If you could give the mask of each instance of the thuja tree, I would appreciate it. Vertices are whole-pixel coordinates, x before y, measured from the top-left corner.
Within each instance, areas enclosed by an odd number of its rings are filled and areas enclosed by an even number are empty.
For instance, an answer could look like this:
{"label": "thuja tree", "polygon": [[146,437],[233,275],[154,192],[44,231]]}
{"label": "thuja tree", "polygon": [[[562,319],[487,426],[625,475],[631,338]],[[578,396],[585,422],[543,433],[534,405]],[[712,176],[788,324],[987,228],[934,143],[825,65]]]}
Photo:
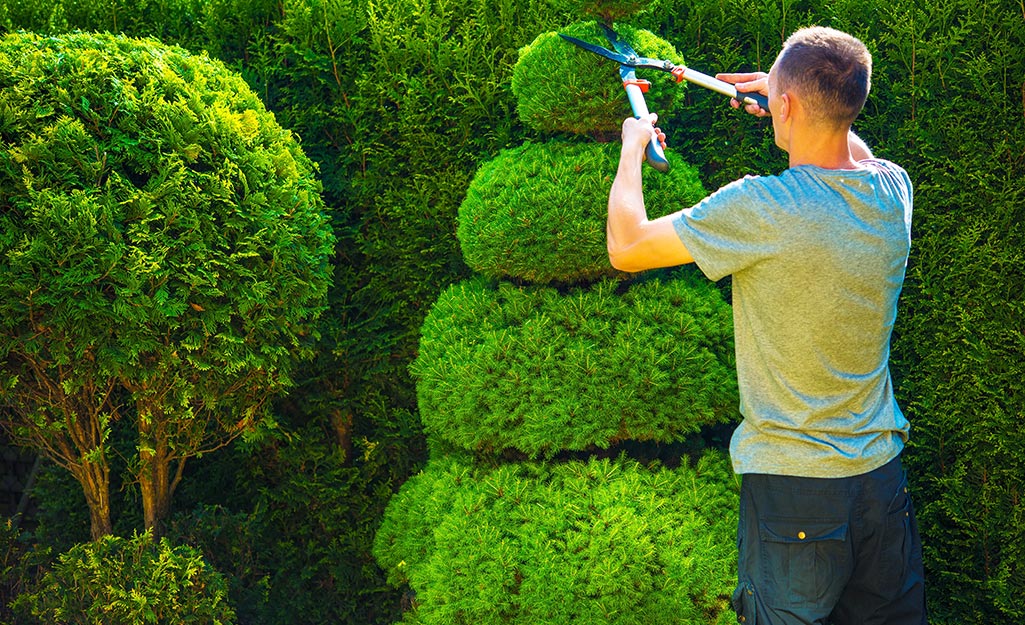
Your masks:
{"label": "thuja tree", "polygon": [[[618,127],[629,111],[615,67],[564,42],[556,33],[544,33],[521,50],[512,83],[521,119],[539,133],[561,137],[531,142],[503,151],[479,169],[460,208],[458,233],[465,261],[477,273],[441,294],[423,325],[419,353],[412,366],[421,414],[432,452],[425,470],[407,482],[392,500],[375,542],[375,554],[394,585],[409,586],[413,608],[405,617],[409,623],[731,623],[727,605],[734,582],[735,484],[724,452],[704,446],[702,432],[735,419],[737,402],[730,309],[715,286],[691,269],[638,277],[617,272],[608,265],[604,231],[607,196],[618,158]],[[696,202],[705,194],[692,168],[669,150],[670,172],[648,174],[645,193],[650,206],[669,210]],[[682,61],[667,42],[618,22],[615,28],[643,54]],[[568,25],[563,31],[601,44],[601,31],[594,21]],[[651,99],[653,106],[671,107],[679,89],[668,80]],[[601,3],[584,6],[607,20],[616,8],[634,10],[636,3]],[[572,76],[572,86],[560,89],[555,77]]]}
{"label": "thuja tree", "polygon": [[159,530],[187,459],[218,448],[269,420],[266,400],[288,388],[297,360],[311,355],[312,325],[324,306],[333,240],[313,167],[289,132],[281,128],[243,81],[218,62],[149,40],[82,34],[47,38],[11,34],[0,40],[0,283],[0,391],[5,425],[19,441],[39,449],[73,474],[85,491],[95,538],[110,532],[108,438],[113,420],[134,417],[138,435],[133,470],[140,486],[146,527]]}

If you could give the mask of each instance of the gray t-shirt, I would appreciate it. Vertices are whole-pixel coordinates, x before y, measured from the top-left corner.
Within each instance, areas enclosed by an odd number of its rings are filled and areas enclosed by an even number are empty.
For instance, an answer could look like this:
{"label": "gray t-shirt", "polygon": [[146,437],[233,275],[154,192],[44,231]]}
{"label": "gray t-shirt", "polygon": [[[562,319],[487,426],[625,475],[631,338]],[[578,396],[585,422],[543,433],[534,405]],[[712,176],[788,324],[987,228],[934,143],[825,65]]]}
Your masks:
{"label": "gray t-shirt", "polygon": [[748,177],[729,184],[681,214],[674,226],[701,270],[713,281],[732,274],[735,340],[742,421],[732,436],[731,453],[735,472],[830,478],[858,475],[880,467],[900,453],[908,436],[909,424],[894,399],[889,368],[889,345],[910,247],[912,185],[905,171],[891,162],[875,159],[862,161],[858,170],[830,170],[813,166],[796,166],[776,176]]}

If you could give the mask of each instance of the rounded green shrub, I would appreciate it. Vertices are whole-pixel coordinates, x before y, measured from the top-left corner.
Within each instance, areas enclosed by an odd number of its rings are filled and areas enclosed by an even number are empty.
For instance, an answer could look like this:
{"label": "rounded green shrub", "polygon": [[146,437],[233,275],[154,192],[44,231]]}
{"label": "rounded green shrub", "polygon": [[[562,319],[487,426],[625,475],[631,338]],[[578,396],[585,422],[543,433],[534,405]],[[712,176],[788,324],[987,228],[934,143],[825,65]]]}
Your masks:
{"label": "rounded green shrub", "polygon": [[424,323],[419,355],[412,365],[422,419],[429,436],[437,436],[461,448],[484,454],[514,449],[533,457],[549,457],[563,450],[586,450],[595,446],[603,448],[622,440],[680,441],[707,425],[729,422],[737,417],[738,394],[733,362],[732,313],[715,286],[690,267],[665,277],[622,286],[612,280],[563,292],[551,287],[524,287],[505,282],[494,284],[479,277],[455,284],[440,296]]}
{"label": "rounded green shrub", "polygon": [[[597,136],[618,136],[622,120],[632,114],[620,77],[618,64],[568,42],[559,36],[560,32],[607,48],[611,46],[597,22],[575,23],[556,32],[547,32],[540,35],[530,44],[521,48],[519,61],[514,67],[511,86],[517,101],[517,111],[521,121],[540,132],[567,132],[575,134]],[[640,55],[683,64],[683,59],[671,44],[646,30],[640,30],[624,24],[616,24],[615,29]],[[668,73],[641,69],[637,77],[651,81],[652,87],[645,98],[650,111],[659,112],[670,111],[682,97],[684,85],[677,85]]]}
{"label": "rounded green shrub", "polygon": [[227,584],[221,575],[208,566],[198,551],[186,546],[174,546],[166,538],[156,543],[148,532],[129,539],[108,535],[97,541],[78,545],[60,556],[33,591],[22,595],[15,602],[15,611],[51,625],[102,623],[106,625],[228,625],[235,622],[234,612],[227,602]]}
{"label": "rounded green shrub", "polygon": [[325,302],[333,240],[314,167],[290,132],[280,127],[242,78],[216,61],[150,40],[82,34],[48,38],[12,34],[0,40],[0,269],[7,295],[0,299],[5,334],[21,333],[21,340],[50,348],[54,360],[99,362],[107,370],[138,382],[169,366],[205,372],[190,382],[202,385],[247,372],[264,385],[278,387]]}
{"label": "rounded green shrub", "polygon": [[[313,163],[304,155],[297,139],[280,125],[242,78],[217,61],[151,40],[88,34],[47,37],[16,33],[0,39],[0,319],[0,398],[19,418],[13,430],[32,445],[47,450],[85,485],[82,462],[103,462],[110,422],[133,412],[138,426],[138,475],[148,527],[166,516],[175,481],[154,479],[173,464],[218,447],[268,419],[268,399],[290,387],[299,360],[312,357],[317,318],[325,308],[334,242]],[[94,537],[110,529],[102,526],[102,504],[95,504]],[[83,431],[96,436],[84,443]]]}
{"label": "rounded green shrub", "polygon": [[493,468],[476,468],[443,458],[431,461],[424,472],[408,481],[391,503],[375,543],[375,554],[394,584],[408,583],[415,594],[415,612],[407,621],[433,625],[487,625],[609,623],[627,625],[664,622],[713,624],[734,622],[726,603],[735,582],[736,483],[724,452],[708,450],[692,463],[685,460],[678,468],[647,467],[626,457],[559,463],[512,463]]}
{"label": "rounded green shrub", "polygon": [[[458,235],[466,263],[479,273],[492,278],[510,277],[538,283],[557,282],[583,282],[625,275],[610,266],[606,244],[606,226],[608,195],[619,159],[620,144],[578,143],[552,140],[544,143],[529,143],[506,150],[480,167],[459,210]],[[673,212],[698,202],[705,194],[696,170],[671,151],[666,151],[671,167],[667,173],[645,177],[645,197],[653,215]]]}

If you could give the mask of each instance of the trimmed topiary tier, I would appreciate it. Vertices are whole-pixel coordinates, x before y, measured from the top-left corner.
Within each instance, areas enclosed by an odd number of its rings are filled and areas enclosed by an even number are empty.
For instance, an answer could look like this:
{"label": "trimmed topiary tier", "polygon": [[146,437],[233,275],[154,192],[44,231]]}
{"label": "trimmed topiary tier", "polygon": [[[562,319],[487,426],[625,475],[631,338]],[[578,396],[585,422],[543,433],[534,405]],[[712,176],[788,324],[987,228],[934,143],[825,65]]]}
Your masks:
{"label": "trimmed topiary tier", "polygon": [[508,463],[495,467],[474,467],[459,461],[436,457],[397,494],[377,538],[375,553],[394,585],[409,584],[416,592],[417,611],[407,614],[408,623],[471,623],[479,625],[694,623],[725,624],[735,622],[731,612],[724,609],[733,584],[728,574],[735,565],[735,497],[734,477],[724,452],[710,450],[676,468],[651,467],[625,457],[561,463]]}
{"label": "trimmed topiary tier", "polygon": [[[605,238],[606,210],[609,190],[618,163],[619,143],[597,144],[554,140],[542,143],[530,143],[503,151],[479,169],[460,208],[458,234],[465,262],[473,269],[488,277],[521,279],[536,283],[584,283],[604,278],[625,278],[609,264]],[[652,206],[663,207],[689,206],[706,195],[695,169],[687,166],[678,154],[667,152],[670,168],[666,175],[652,176],[646,181],[645,196]]]}
{"label": "trimmed topiary tier", "polygon": [[[523,122],[540,132],[567,132],[578,135],[618,137],[622,120],[630,114],[630,108],[615,64],[563,40],[559,32],[605,47],[610,47],[597,21],[590,21],[570,25],[557,32],[543,33],[520,51],[520,59],[514,69],[511,86],[518,101],[517,112]],[[671,44],[648,31],[637,29],[625,24],[616,24],[616,30],[640,55],[668,60],[683,66],[683,59]],[[682,99],[684,90],[676,86],[668,74],[650,76],[652,83],[666,87],[651,89],[646,97],[652,111],[672,110]]]}
{"label": "trimmed topiary tier", "polygon": [[625,440],[677,442],[707,426],[726,422],[735,415],[737,390],[732,359],[732,315],[713,284],[686,268],[667,278],[633,284],[604,281],[591,287],[576,287],[563,292],[551,287],[521,287],[508,282],[492,283],[479,277],[456,285],[444,292],[425,321],[419,355],[413,366],[421,414],[428,434],[482,455],[512,449],[533,457],[549,457],[561,451],[604,448]]}

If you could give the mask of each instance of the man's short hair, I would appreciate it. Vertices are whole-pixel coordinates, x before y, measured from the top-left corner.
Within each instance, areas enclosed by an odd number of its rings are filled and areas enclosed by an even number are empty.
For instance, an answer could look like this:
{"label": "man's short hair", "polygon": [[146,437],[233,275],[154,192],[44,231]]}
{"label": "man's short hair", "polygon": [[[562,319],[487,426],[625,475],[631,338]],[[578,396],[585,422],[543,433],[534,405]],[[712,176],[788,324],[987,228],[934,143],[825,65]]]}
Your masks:
{"label": "man's short hair", "polygon": [[798,30],[787,39],[776,61],[776,80],[780,92],[796,92],[813,120],[838,128],[851,125],[864,106],[870,89],[872,65],[872,58],[865,45],[855,37],[831,28],[814,26]]}

